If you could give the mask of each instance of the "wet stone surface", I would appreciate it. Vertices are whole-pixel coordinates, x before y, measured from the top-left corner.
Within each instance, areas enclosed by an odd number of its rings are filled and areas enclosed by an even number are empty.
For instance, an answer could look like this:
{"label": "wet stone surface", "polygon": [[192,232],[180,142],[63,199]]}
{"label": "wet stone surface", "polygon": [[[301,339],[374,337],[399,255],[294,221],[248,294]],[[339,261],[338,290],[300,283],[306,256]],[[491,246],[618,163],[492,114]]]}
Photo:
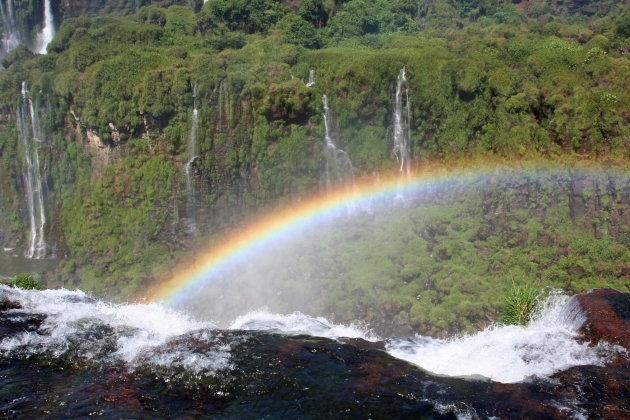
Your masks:
{"label": "wet stone surface", "polygon": [[[95,341],[97,350],[90,355],[85,344],[71,341],[58,349],[44,348],[39,352],[1,350],[0,369],[0,417],[48,416],[53,417],[103,416],[108,418],[153,416],[189,418],[203,416],[223,418],[297,417],[304,418],[453,418],[464,413],[473,417],[496,416],[503,418],[568,418],[579,414],[589,417],[622,418],[630,411],[630,365],[627,357],[620,357],[605,366],[578,366],[557,373],[548,378],[532,378],[520,383],[504,384],[480,378],[467,379],[434,375],[384,352],[381,344],[358,339],[334,340],[304,335],[286,335],[257,331],[231,331],[204,329],[180,336],[141,354],[133,366],[113,357],[120,331],[96,323],[76,338]],[[628,342],[611,325],[623,328],[628,320],[628,295],[603,290],[576,297],[587,316],[584,339]],[[44,326],[46,316],[21,312],[20,306],[5,299],[0,306],[0,341],[25,332],[43,337],[50,333]],[[198,361],[224,353],[229,347],[229,362],[214,369],[196,370],[182,362],[181,354],[194,355]]]}

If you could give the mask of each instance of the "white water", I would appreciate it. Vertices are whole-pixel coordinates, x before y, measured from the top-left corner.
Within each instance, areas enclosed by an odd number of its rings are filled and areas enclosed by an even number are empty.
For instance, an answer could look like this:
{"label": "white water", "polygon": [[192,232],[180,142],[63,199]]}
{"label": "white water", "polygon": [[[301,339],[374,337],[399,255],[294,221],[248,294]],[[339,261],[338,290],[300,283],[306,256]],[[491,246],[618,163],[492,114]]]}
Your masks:
{"label": "white water", "polygon": [[[213,324],[196,320],[159,304],[137,304],[115,305],[92,299],[82,292],[62,290],[27,291],[0,285],[0,301],[5,297],[22,305],[21,309],[9,310],[19,314],[43,314],[47,316],[39,332],[23,332],[0,341],[0,355],[50,353],[59,356],[70,353],[90,359],[101,353],[105,344],[96,344],[89,336],[94,329],[110,328],[113,333],[115,347],[110,357],[126,362],[131,367],[146,363],[156,366],[171,366],[182,367],[195,373],[216,371],[230,366],[230,344],[220,344],[212,332]],[[386,350],[395,357],[408,361],[436,374],[455,376],[481,376],[505,383],[524,381],[533,376],[546,376],[573,366],[590,364],[603,365],[609,357],[625,352],[619,347],[601,343],[594,347],[576,341],[578,329],[584,320],[583,316],[566,296],[554,296],[528,327],[507,326],[490,328],[475,334],[449,340],[442,340],[419,336],[411,338],[392,338],[386,340]],[[265,331],[290,335],[305,334],[333,339],[341,337],[362,338],[371,342],[379,339],[366,328],[338,325],[320,317],[313,317],[297,312],[287,315],[275,314],[265,310],[248,312],[234,320],[228,329]],[[164,345],[183,335],[214,345],[212,351],[199,354],[186,347],[186,340]]]}
{"label": "white water", "polygon": [[12,310],[20,314],[43,314],[47,316],[40,330],[47,333],[25,332],[0,340],[0,354],[5,356],[13,354],[36,354],[48,351],[58,357],[69,351],[76,351],[78,355],[89,360],[99,356],[106,344],[90,338],[90,332],[111,329],[114,333],[115,348],[111,357],[122,361],[133,367],[140,363],[148,362],[153,365],[167,367],[180,366],[194,372],[217,370],[228,366],[229,346],[223,345],[218,347],[216,351],[205,354],[198,354],[176,346],[168,351],[161,351],[160,346],[181,335],[190,333],[194,339],[210,342],[214,339],[205,329],[212,328],[212,324],[196,321],[180,313],[171,310],[159,304],[129,304],[115,305],[92,299],[80,291],[57,290],[29,291],[0,286],[0,299],[4,296],[21,304],[23,308]]}
{"label": "white water", "polygon": [[[36,113],[25,82],[22,82],[22,106],[18,111],[19,135],[24,151],[26,170],[24,174],[26,195],[28,207],[30,231],[29,246],[26,252],[25,257],[38,259],[46,257],[46,242],[44,237],[45,211],[43,197],[44,193],[41,179],[39,155],[38,151],[41,140],[39,119]],[[25,114],[30,114],[28,120]],[[28,129],[29,120],[31,130]]]}
{"label": "white water", "polygon": [[308,87],[316,86],[315,85],[315,74],[313,69],[310,69],[309,72],[308,79],[306,85]]}
{"label": "white water", "polygon": [[13,0],[6,0],[6,4],[0,0],[0,14],[4,30],[1,41],[2,46],[2,50],[5,54],[15,49],[18,45],[22,43],[22,37],[17,27],[14,9]]}
{"label": "white water", "polygon": [[311,317],[300,312],[296,312],[287,315],[271,313],[267,310],[259,310],[250,312],[235,319],[228,328],[234,330],[251,330],[277,332],[292,335],[306,334],[319,337],[332,338],[338,338],[342,337],[353,338],[362,338],[369,341],[377,341],[378,339],[372,332],[367,329],[352,325],[341,325],[335,324],[322,317]]}
{"label": "white water", "polygon": [[594,347],[576,341],[578,329],[584,321],[583,315],[579,312],[577,306],[567,296],[551,296],[541,311],[527,327],[515,326],[499,326],[489,328],[478,333],[458,338],[445,340],[419,336],[406,339],[393,339],[388,341],[387,350],[393,356],[413,363],[433,373],[452,376],[466,376],[479,375],[503,383],[520,382],[532,376],[547,376],[570,367],[580,365],[602,365],[608,357],[620,351],[622,348],[601,343]]}
{"label": "white water", "polygon": [[323,115],[325,131],[324,143],[325,165],[325,184],[327,190],[336,185],[348,185],[354,183],[354,169],[351,161],[347,153],[343,150],[337,147],[330,134],[331,111],[328,106],[327,97],[324,93],[322,97],[323,108],[324,112]]}
{"label": "white water", "polygon": [[47,54],[47,45],[51,42],[55,35],[55,31],[53,18],[50,0],[45,0],[44,7],[44,19],[43,26],[41,31],[38,35],[36,43],[36,52],[43,54]]}
{"label": "white water", "polygon": [[[399,169],[400,173],[408,176],[410,173],[409,152],[410,134],[410,106],[408,88],[404,87],[407,81],[405,72],[407,71],[404,66],[398,75],[394,103],[393,140],[393,152],[399,164]],[[405,100],[405,104],[403,107],[403,93]]]}

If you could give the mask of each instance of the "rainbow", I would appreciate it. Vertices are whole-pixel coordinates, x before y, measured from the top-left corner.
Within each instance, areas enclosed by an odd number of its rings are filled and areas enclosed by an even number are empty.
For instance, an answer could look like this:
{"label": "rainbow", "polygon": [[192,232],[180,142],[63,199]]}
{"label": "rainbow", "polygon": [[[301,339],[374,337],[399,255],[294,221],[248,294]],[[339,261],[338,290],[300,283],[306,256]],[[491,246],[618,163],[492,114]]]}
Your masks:
{"label": "rainbow", "polygon": [[[261,217],[245,226],[232,232],[212,245],[184,264],[169,277],[157,285],[148,295],[150,301],[161,301],[166,304],[175,305],[183,299],[192,295],[201,287],[213,281],[221,271],[232,266],[276,239],[289,236],[298,230],[315,224],[327,218],[346,212],[348,207],[358,207],[370,200],[415,192],[424,188],[453,181],[489,177],[500,172],[515,170],[501,165],[485,165],[460,169],[455,169],[442,166],[426,169],[403,180],[398,174],[378,179],[364,179],[351,188],[342,185],[334,191],[312,197],[287,206],[280,210]],[[517,169],[518,172],[544,169],[545,165],[535,164],[528,167]],[[552,167],[558,169],[557,164]]]}

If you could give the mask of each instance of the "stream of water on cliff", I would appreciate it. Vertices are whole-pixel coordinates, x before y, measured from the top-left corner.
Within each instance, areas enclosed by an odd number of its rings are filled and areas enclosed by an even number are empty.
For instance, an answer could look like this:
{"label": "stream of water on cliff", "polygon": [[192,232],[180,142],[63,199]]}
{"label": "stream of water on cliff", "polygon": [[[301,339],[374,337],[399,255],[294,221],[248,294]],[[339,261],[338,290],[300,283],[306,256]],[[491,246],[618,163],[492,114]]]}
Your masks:
{"label": "stream of water on cliff", "polygon": [[46,222],[44,199],[45,192],[40,171],[39,148],[42,141],[40,119],[34,107],[25,82],[22,82],[22,105],[18,111],[18,122],[19,136],[22,146],[25,164],[24,181],[30,228],[29,243],[25,257],[38,259],[46,257],[47,244],[44,235],[44,229]]}
{"label": "stream of water on cliff", "polygon": [[406,86],[407,82],[406,75],[406,68],[402,67],[397,78],[395,95],[393,107],[393,114],[394,118],[393,125],[393,152],[399,164],[399,170],[401,174],[408,176],[410,172],[409,155],[410,131],[410,108],[408,88]]}
{"label": "stream of water on cliff", "polygon": [[0,0],[0,13],[4,30],[2,37],[2,54],[6,54],[16,48],[20,44],[22,43],[22,37],[17,27],[17,23],[15,17],[15,12],[13,2],[13,0],[6,0],[6,5]]}
{"label": "stream of water on cliff", "polygon": [[327,94],[322,96],[324,127],[325,129],[324,144],[325,168],[324,173],[325,178],[324,182],[327,190],[330,190],[333,186],[340,185],[351,185],[354,181],[354,169],[351,161],[347,153],[336,145],[331,136],[330,124],[332,123],[332,115],[328,105]]}
{"label": "stream of water on cliff", "polygon": [[[0,0],[0,17],[2,21],[3,30],[0,48],[0,59],[24,42],[31,44],[27,31],[20,27],[16,18],[15,7],[13,0],[7,0],[4,2]],[[55,35],[54,17],[50,0],[44,0],[44,11],[41,29],[36,38],[29,47],[35,52],[39,54],[47,54],[47,45],[51,42]],[[20,7],[20,2],[17,7]]]}
{"label": "stream of water on cliff", "polygon": [[43,23],[41,31],[38,35],[36,42],[35,48],[37,53],[42,54],[47,54],[47,47],[54,37],[55,33],[54,23],[51,5],[50,0],[44,0],[44,16]]}

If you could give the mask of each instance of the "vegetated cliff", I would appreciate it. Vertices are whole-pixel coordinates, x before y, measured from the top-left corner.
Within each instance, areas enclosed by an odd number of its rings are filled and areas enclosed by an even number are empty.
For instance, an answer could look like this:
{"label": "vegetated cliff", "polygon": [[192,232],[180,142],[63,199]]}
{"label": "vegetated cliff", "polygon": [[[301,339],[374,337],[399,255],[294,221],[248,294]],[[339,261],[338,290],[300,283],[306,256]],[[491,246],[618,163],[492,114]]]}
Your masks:
{"label": "vegetated cliff", "polygon": [[[198,235],[220,232],[244,219],[246,214],[319,191],[324,133],[321,97],[328,94],[333,137],[352,159],[358,175],[386,172],[396,166],[391,143],[393,97],[400,68],[406,66],[411,128],[409,151],[416,167],[431,159],[449,159],[476,154],[549,159],[572,153],[620,158],[628,155],[630,108],[626,25],[628,8],[604,1],[592,15],[584,13],[577,2],[563,2],[569,13],[555,16],[549,8],[532,20],[511,3],[428,1],[420,8],[406,4],[346,2],[335,4],[313,1],[285,4],[267,0],[247,3],[209,1],[198,11],[182,3],[69,1],[58,2],[58,15],[64,18],[46,56],[33,56],[19,49],[6,56],[7,70],[0,74],[0,108],[6,117],[1,136],[2,239],[7,245],[24,247],[27,222],[24,203],[23,170],[15,113],[22,100],[19,86],[26,81],[47,133],[40,147],[42,172],[48,185],[46,234],[57,246],[57,255],[67,257],[60,280],[78,279],[83,286],[111,293],[133,293],[144,279],[159,276]],[[190,147],[194,108],[198,111],[195,145]],[[548,3],[529,2],[521,5],[529,14]],[[315,76],[315,86],[305,86],[311,68]]]}

